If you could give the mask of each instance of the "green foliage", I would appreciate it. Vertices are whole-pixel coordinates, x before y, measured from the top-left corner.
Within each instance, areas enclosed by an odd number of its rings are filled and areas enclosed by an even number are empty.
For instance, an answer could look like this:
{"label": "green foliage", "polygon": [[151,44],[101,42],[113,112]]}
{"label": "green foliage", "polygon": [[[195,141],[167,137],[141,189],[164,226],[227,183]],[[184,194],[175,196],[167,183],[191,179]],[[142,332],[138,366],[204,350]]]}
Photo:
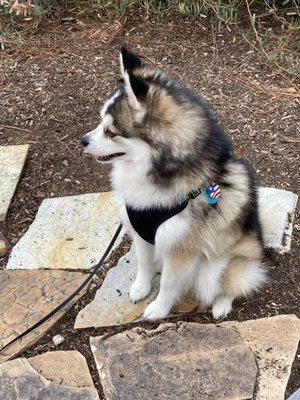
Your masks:
{"label": "green foliage", "polygon": [[[245,40],[257,50],[259,60],[263,63],[268,63],[284,70],[290,74],[299,76],[299,70],[295,42],[299,36],[300,24],[300,11],[299,0],[0,0],[0,28],[3,33],[8,27],[23,20],[38,21],[51,12],[65,8],[77,14],[78,18],[94,14],[109,22],[122,17],[133,10],[137,10],[146,17],[162,17],[167,13],[179,13],[192,17],[210,20],[215,30],[220,31],[225,27],[230,31],[234,27],[248,22],[252,29],[252,36],[254,35],[255,42],[244,35]],[[274,26],[277,30],[275,33]]]}
{"label": "green foliage", "polygon": [[[204,18],[213,17],[216,21],[218,27],[220,30],[223,24],[227,25],[237,23],[243,16],[246,10],[245,1],[241,0],[0,0],[0,17],[10,14],[10,18],[31,16],[41,18],[46,12],[50,12],[54,9],[60,9],[64,7],[71,7],[81,13],[94,11],[101,12],[110,12],[116,17],[124,14],[127,10],[138,7],[147,14],[162,14],[166,12],[176,12],[196,17],[200,17]],[[299,18],[299,0],[249,0],[252,9],[254,10],[252,15],[256,16],[256,10],[260,12],[267,9],[270,15],[283,20],[286,18]]]}

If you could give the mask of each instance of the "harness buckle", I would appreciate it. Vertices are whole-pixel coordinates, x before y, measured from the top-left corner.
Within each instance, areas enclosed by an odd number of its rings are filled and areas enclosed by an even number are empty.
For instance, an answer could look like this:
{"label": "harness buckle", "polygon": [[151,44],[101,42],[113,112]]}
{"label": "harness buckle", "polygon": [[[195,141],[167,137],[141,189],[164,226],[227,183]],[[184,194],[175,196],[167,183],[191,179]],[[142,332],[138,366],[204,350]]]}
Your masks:
{"label": "harness buckle", "polygon": [[188,198],[193,199],[194,199],[199,195],[201,194],[201,189],[199,189],[197,190],[191,191],[188,196]]}

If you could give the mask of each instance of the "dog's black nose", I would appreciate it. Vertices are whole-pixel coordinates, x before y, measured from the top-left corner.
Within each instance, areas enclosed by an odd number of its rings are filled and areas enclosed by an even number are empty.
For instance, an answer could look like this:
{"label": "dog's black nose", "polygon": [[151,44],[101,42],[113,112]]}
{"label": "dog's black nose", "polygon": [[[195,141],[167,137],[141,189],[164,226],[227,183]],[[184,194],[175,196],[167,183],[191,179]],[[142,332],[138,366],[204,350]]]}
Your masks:
{"label": "dog's black nose", "polygon": [[89,144],[89,140],[85,137],[87,136],[82,136],[81,138],[81,142],[84,147],[88,146]]}

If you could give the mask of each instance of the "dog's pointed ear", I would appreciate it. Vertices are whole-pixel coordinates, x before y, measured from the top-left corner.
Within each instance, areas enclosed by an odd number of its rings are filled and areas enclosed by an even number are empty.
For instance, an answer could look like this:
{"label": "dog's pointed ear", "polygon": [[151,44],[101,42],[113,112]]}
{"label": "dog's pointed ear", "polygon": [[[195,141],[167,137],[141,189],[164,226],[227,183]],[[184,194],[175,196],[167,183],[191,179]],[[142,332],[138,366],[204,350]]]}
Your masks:
{"label": "dog's pointed ear", "polygon": [[149,86],[147,82],[143,79],[138,77],[133,74],[129,73],[129,79],[132,90],[135,95],[139,101],[141,101],[145,99],[147,95],[149,88]]}
{"label": "dog's pointed ear", "polygon": [[138,56],[131,52],[125,47],[123,46],[120,51],[120,65],[121,75],[123,76],[126,71],[130,72],[139,67],[143,64],[141,60]]}
{"label": "dog's pointed ear", "polygon": [[138,111],[142,110],[142,101],[145,100],[149,90],[149,86],[147,82],[141,78],[137,77],[133,74],[129,72],[125,72],[124,77],[126,94],[130,105],[134,110]]}

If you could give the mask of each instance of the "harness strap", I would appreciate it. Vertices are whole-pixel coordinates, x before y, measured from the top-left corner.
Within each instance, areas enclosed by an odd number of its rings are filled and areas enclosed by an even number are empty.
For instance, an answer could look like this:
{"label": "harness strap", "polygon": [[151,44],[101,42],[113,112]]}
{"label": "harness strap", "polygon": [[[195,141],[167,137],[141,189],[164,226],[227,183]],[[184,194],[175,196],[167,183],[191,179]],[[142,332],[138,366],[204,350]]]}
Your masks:
{"label": "harness strap", "polygon": [[192,191],[189,193],[188,198],[189,199],[194,199],[199,195],[202,193],[202,189],[197,189],[199,190]]}
{"label": "harness strap", "polygon": [[128,205],[126,205],[127,214],[133,229],[137,232],[139,236],[147,242],[154,245],[155,243],[155,237],[157,230],[162,223],[176,215],[182,211],[186,208],[190,199],[194,199],[202,193],[202,189],[200,189],[190,192],[186,199],[176,206],[171,208],[167,207],[154,208],[145,210],[136,210]]}

